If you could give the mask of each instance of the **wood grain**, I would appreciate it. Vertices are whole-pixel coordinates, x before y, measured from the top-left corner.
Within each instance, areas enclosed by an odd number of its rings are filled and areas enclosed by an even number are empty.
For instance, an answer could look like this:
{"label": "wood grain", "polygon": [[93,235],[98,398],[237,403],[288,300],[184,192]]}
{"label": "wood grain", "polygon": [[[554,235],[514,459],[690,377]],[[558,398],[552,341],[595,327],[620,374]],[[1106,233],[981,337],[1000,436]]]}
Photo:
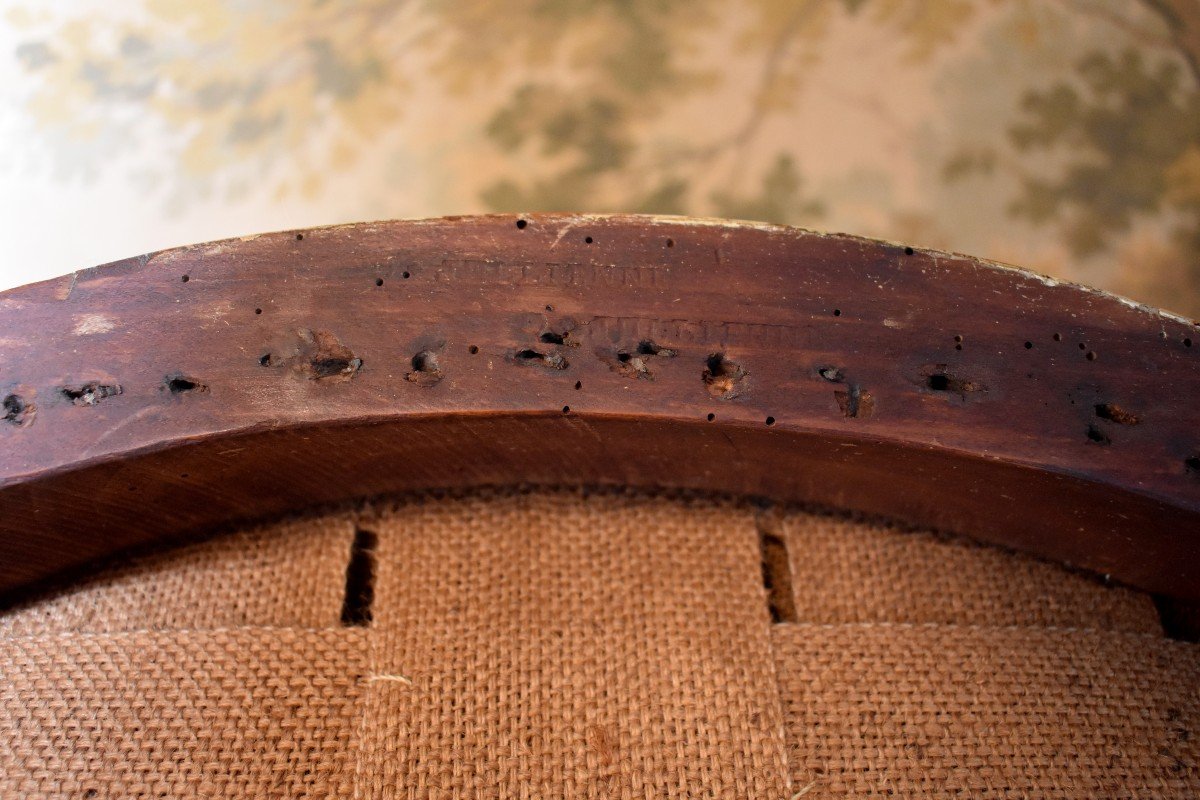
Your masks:
{"label": "wood grain", "polygon": [[1197,325],[1110,296],[961,256],[783,228],[680,219],[530,215],[366,224],[265,235],[153,253],[0,294],[0,591],[10,591],[123,548],[352,497],[424,489],[527,482],[720,490],[881,514],[1014,546],[1176,597],[1200,599],[1200,346]]}

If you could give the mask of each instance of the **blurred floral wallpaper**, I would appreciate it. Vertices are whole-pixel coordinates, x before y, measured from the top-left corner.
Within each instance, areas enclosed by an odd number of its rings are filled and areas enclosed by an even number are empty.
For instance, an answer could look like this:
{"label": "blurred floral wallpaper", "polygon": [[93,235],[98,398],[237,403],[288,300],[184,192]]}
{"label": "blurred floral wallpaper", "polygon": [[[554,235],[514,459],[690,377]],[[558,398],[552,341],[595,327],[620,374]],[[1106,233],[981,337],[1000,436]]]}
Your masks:
{"label": "blurred floral wallpaper", "polygon": [[842,231],[985,256],[1200,317],[1200,0],[524,0],[365,0],[127,0],[123,2],[0,0],[0,186],[1,282],[10,286],[144,251],[232,235],[360,220],[496,211],[624,211],[734,217]]}

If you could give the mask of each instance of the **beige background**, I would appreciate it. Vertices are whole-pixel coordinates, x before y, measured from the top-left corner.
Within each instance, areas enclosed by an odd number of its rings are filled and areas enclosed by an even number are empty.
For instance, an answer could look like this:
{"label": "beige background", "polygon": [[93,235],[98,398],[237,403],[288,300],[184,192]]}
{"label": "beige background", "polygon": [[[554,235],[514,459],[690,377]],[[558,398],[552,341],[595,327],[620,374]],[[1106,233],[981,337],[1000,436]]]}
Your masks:
{"label": "beige background", "polygon": [[613,210],[734,216],[850,232],[995,257],[1200,317],[1200,3],[1195,0],[884,0],[586,2],[581,0],[362,2],[259,0],[68,2],[0,1],[0,284],[10,286],[157,248],[259,231],[370,219],[491,211]]}

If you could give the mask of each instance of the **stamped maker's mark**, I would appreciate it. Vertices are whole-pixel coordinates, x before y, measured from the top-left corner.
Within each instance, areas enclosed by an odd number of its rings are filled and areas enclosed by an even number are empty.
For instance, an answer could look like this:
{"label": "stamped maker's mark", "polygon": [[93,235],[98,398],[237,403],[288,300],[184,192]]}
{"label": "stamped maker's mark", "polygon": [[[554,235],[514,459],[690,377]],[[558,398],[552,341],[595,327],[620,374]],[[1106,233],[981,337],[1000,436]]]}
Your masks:
{"label": "stamped maker's mark", "polygon": [[578,287],[662,288],[670,283],[670,267],[666,265],[624,265],[577,263],[492,261],[480,259],[445,259],[436,270],[435,279],[440,282],[466,282],[488,285],[500,284],[507,285],[519,284]]}

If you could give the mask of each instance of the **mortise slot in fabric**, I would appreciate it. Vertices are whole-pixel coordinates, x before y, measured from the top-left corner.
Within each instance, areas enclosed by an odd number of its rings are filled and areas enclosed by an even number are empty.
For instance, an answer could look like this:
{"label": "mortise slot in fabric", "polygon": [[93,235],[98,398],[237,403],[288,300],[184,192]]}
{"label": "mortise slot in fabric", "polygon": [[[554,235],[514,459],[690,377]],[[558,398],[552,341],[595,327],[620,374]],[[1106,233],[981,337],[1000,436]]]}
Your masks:
{"label": "mortise slot in fabric", "polygon": [[350,557],[347,565],[345,592],[341,615],[342,626],[369,627],[372,621],[372,605],[374,598],[374,588],[376,561],[375,552],[379,536],[373,531],[356,528],[350,551]]}
{"label": "mortise slot in fabric", "polygon": [[797,622],[798,618],[793,590],[791,568],[786,544],[783,538],[772,531],[770,521],[766,513],[759,513],[756,523],[758,530],[762,563],[763,584],[767,594],[768,609],[773,623]]}

